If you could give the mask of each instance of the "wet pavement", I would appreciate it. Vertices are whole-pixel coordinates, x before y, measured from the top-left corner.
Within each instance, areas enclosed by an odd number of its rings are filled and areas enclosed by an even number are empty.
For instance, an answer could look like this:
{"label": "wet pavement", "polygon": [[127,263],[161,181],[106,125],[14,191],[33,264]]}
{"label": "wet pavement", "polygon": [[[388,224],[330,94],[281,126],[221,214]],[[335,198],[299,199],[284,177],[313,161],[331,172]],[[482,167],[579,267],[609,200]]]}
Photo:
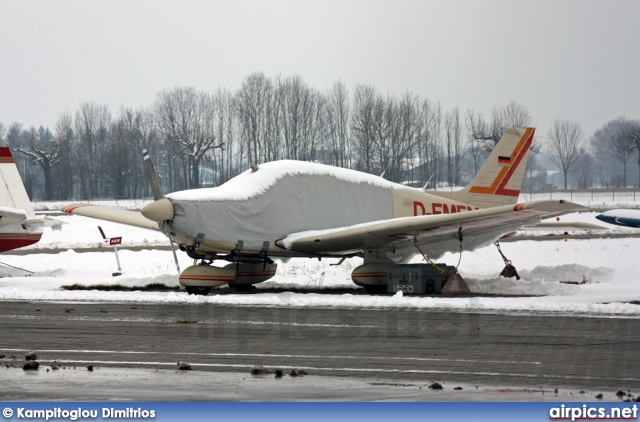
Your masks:
{"label": "wet pavement", "polygon": [[596,394],[604,392],[602,401],[620,401],[613,391],[561,389],[519,386],[473,385],[462,383],[439,383],[443,389],[429,388],[435,383],[412,380],[391,380],[384,378],[341,377],[309,375],[293,377],[287,374],[277,379],[274,374],[260,375],[233,372],[187,371],[156,369],[139,369],[100,367],[90,372],[84,367],[65,367],[55,371],[49,366],[43,366],[37,371],[24,371],[20,368],[4,369],[0,373],[0,397],[5,401],[219,401],[443,401],[597,401]]}
{"label": "wet pavement", "polygon": [[[20,302],[2,301],[0,307],[0,360],[0,396],[7,400],[339,400],[518,401],[595,400],[595,394],[603,392],[605,400],[617,400],[615,392],[620,391],[640,392],[640,369],[636,359],[640,354],[640,337],[636,319],[568,316],[473,313],[411,309],[324,309],[232,306],[210,305]],[[23,371],[24,356],[34,350],[41,368],[36,371]],[[272,374],[253,376],[249,373],[255,365],[285,372],[281,379]],[[177,371],[178,362],[190,363],[192,371]],[[308,375],[297,377],[287,375],[294,369],[303,369]],[[428,388],[437,381],[444,390]]]}

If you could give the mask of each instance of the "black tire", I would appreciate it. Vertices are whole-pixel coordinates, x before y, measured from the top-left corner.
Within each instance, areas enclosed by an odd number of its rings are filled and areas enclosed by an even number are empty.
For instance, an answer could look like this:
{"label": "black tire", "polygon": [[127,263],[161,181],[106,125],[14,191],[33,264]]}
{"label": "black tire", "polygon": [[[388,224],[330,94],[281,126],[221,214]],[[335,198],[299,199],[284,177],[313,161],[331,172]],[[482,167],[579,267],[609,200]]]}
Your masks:
{"label": "black tire", "polygon": [[385,285],[364,285],[363,287],[366,292],[370,294],[377,294],[386,293],[387,291],[387,286]]}
{"label": "black tire", "polygon": [[197,286],[186,286],[186,290],[188,294],[193,295],[207,295],[211,292],[211,287]]}

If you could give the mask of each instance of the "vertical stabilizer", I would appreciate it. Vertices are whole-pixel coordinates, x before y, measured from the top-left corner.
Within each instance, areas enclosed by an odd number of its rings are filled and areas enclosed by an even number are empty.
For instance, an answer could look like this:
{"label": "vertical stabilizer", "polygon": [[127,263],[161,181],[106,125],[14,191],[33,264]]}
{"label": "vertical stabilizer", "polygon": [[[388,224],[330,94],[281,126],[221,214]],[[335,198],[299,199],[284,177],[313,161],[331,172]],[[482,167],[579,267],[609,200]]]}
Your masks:
{"label": "vertical stabilizer", "polygon": [[8,147],[0,147],[0,206],[23,210],[28,218],[35,218],[35,214],[25,188],[10,150]]}
{"label": "vertical stabilizer", "polygon": [[450,198],[482,208],[486,208],[517,203],[524,177],[531,146],[535,132],[535,128],[511,128],[506,130],[501,138],[471,183],[461,190],[456,192],[428,192],[438,196]]}

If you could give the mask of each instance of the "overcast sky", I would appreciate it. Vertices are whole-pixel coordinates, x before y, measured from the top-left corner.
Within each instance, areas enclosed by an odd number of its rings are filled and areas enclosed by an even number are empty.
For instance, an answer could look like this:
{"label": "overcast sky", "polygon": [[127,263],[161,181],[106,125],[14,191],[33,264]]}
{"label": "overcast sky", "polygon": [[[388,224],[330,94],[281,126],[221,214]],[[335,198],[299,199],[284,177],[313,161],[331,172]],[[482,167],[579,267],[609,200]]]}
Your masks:
{"label": "overcast sky", "polygon": [[323,91],[340,78],[351,91],[358,84],[372,84],[385,94],[401,94],[407,90],[442,104],[444,108],[477,109],[489,120],[493,107],[513,100],[528,107],[540,135],[546,134],[555,117],[580,122],[588,135],[611,119],[621,116],[640,120],[640,0],[431,1],[375,0],[189,1],[36,1],[0,0],[0,121],[6,126],[16,120],[26,127],[44,125],[53,129],[59,113],[67,110],[74,113],[83,101],[109,105],[115,115],[122,105],[137,108],[151,105],[159,91],[178,86],[193,86],[208,93],[221,86],[236,91],[246,76],[259,70],[270,77],[300,75],[309,85]]}

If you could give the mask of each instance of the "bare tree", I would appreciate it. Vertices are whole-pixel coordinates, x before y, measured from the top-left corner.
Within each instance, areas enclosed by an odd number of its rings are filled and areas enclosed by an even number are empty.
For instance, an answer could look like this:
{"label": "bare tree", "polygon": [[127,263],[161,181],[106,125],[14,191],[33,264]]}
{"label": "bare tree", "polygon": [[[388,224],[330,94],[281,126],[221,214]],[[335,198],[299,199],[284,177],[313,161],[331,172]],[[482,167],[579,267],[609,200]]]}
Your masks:
{"label": "bare tree", "polygon": [[628,133],[620,133],[611,138],[609,143],[610,147],[609,151],[613,158],[621,162],[623,166],[623,187],[627,187],[627,163],[634,151],[633,139],[629,135]]}
{"label": "bare tree", "polygon": [[458,106],[456,106],[449,112],[445,113],[445,118],[444,131],[447,156],[447,181],[450,186],[459,185],[460,179],[460,166],[462,159],[462,133]]}
{"label": "bare tree", "polygon": [[[239,137],[238,132],[238,122],[236,110],[236,101],[231,92],[225,89],[219,89],[214,93],[215,115],[215,126],[216,136],[220,143],[223,147],[217,150],[211,150],[207,157],[208,160],[213,162],[218,177],[216,181],[218,185],[225,182],[231,178],[235,171],[238,171],[238,164],[233,161],[233,156],[237,151],[238,147],[237,142]],[[216,159],[218,150],[219,152],[220,160]]]}
{"label": "bare tree", "polygon": [[268,122],[273,125],[273,112],[268,120],[267,118],[267,109],[272,106],[272,99],[274,95],[273,83],[261,73],[253,73],[246,78],[237,94],[237,104],[238,116],[240,121],[242,142],[246,145],[247,159],[249,165],[260,162],[265,155],[265,133],[273,133],[274,127],[268,127]]}
{"label": "bare tree", "polygon": [[394,106],[391,109],[390,134],[392,147],[390,165],[387,171],[388,179],[397,182],[403,182],[403,171],[407,160],[411,158],[411,153],[417,145],[421,131],[421,126],[423,122],[420,116],[420,101],[418,97],[408,92],[406,92],[399,101],[393,101]]}
{"label": "bare tree", "polygon": [[548,133],[549,140],[548,144],[551,151],[549,158],[562,172],[564,177],[564,188],[567,189],[567,175],[576,165],[585,151],[583,147],[583,130],[579,124],[565,120],[563,121],[556,119]]}
{"label": "bare tree", "polygon": [[213,125],[214,108],[211,96],[205,93],[197,93],[194,87],[186,88],[177,88],[161,92],[156,99],[155,108],[155,115],[158,128],[161,134],[177,146],[175,153],[182,158],[184,179],[187,183],[187,188],[200,188],[200,168],[202,159],[209,150],[216,147]]}
{"label": "bare tree", "polygon": [[585,189],[591,187],[593,182],[593,176],[595,164],[595,161],[591,155],[586,151],[581,157],[576,167],[577,168],[576,173],[578,184],[578,188]]}
{"label": "bare tree", "polygon": [[354,151],[358,154],[357,168],[363,170],[368,173],[372,172],[375,142],[374,125],[374,110],[377,96],[378,96],[376,89],[370,85],[360,85],[355,87],[354,100],[354,105],[351,122],[351,131],[354,143]]}
{"label": "bare tree", "polygon": [[[613,180],[621,180],[623,186],[627,186],[627,163],[636,152],[637,146],[633,138],[634,127],[638,122],[624,118],[626,117],[619,117],[609,121],[599,129],[595,131],[591,138],[590,143],[598,158],[599,163],[603,164],[609,167]],[[622,172],[620,173],[620,164],[622,164]]]}
{"label": "bare tree", "polygon": [[385,100],[379,93],[375,100],[373,112],[372,130],[374,138],[374,143],[375,153],[374,158],[376,163],[374,167],[376,173],[383,174],[387,171],[391,163],[391,157],[393,146],[391,138],[391,131],[393,130],[394,108],[395,100],[389,97]]}
{"label": "bare tree", "polygon": [[109,180],[112,193],[115,197],[141,197],[146,190],[147,184],[143,164],[141,152],[143,148],[148,148],[155,138],[153,131],[152,114],[143,110],[134,110],[130,108],[122,108],[118,117],[110,127],[111,134],[106,152],[108,164],[105,169],[106,176]]}
{"label": "bare tree", "polygon": [[66,111],[59,114],[55,129],[55,141],[61,149],[61,161],[52,171],[52,180],[55,199],[67,199],[72,198],[76,184],[76,172],[77,166],[72,166],[73,149],[76,142],[73,127],[73,118],[70,112]]}
{"label": "bare tree", "polygon": [[[527,127],[531,126],[532,119],[527,108],[523,105],[517,103],[512,100],[507,106],[495,106],[492,113],[492,118],[489,130],[483,133],[476,133],[475,137],[479,140],[485,140],[484,148],[487,154],[491,152],[502,136],[505,130],[509,128]],[[531,153],[538,153],[540,149],[535,140],[531,147]]]}
{"label": "bare tree", "polygon": [[640,188],[640,121],[636,120],[631,122],[632,123],[627,133],[633,142],[633,146],[637,152],[638,168],[638,185]]}
{"label": "bare tree", "polygon": [[524,105],[519,104],[512,100],[510,103],[505,106],[497,106],[493,109],[491,127],[491,137],[495,145],[498,142],[506,129],[516,127],[530,127],[532,120],[529,111]]}
{"label": "bare tree", "polygon": [[349,94],[344,84],[340,81],[335,81],[327,95],[327,105],[325,109],[325,121],[328,129],[326,130],[328,158],[324,160],[326,163],[346,168],[351,168],[351,151],[349,127],[350,119],[349,107],[350,108]]}
{"label": "bare tree", "polygon": [[443,117],[442,107],[440,103],[432,104],[425,100],[424,106],[428,108],[424,115],[425,121],[423,125],[423,136],[426,160],[425,167],[427,171],[427,180],[431,179],[433,187],[444,180],[442,168],[444,160],[444,153],[442,145]]}
{"label": "bare tree", "polygon": [[41,126],[37,132],[34,130],[28,140],[28,145],[29,149],[17,148],[17,151],[31,158],[33,163],[39,165],[42,170],[44,179],[44,200],[49,200],[53,199],[53,192],[52,169],[61,162],[64,150],[62,145],[59,140],[54,138],[53,134],[47,129]]}
{"label": "bare tree", "polygon": [[421,121],[419,117],[419,101],[417,97],[407,92],[399,100],[391,96],[384,98],[378,94],[375,102],[373,127],[375,150],[375,157],[379,171],[389,180],[397,182],[403,181],[405,163],[418,142],[419,128]]}
{"label": "bare tree", "polygon": [[100,197],[104,194],[104,185],[105,181],[103,167],[104,163],[104,153],[108,138],[111,115],[108,105],[101,105],[91,102],[81,105],[75,116],[75,129],[77,146],[74,150],[75,154],[74,160],[78,165],[81,194],[83,198]]}
{"label": "bare tree", "polygon": [[[6,142],[9,147],[14,150],[17,150],[29,144],[31,138],[37,136],[35,128],[31,128],[31,130],[24,130],[21,123],[13,122],[7,131],[6,138]],[[31,166],[27,164],[28,158],[21,154],[13,157],[20,174],[27,192],[30,197],[33,198],[36,185],[36,177]]]}
{"label": "bare tree", "polygon": [[279,75],[272,81],[270,80],[263,94],[264,115],[260,136],[264,145],[258,160],[264,162],[278,160],[284,158],[288,158],[282,141],[283,123],[284,104],[286,100],[287,89],[285,80]]}
{"label": "bare tree", "polygon": [[419,163],[419,173],[420,183],[423,184],[429,180],[431,184],[439,180],[439,165],[441,152],[439,146],[439,141],[441,133],[441,123],[442,115],[440,103],[433,104],[427,99],[421,101],[419,115],[420,122],[419,126],[420,130],[418,137],[417,152]]}
{"label": "bare tree", "polygon": [[473,109],[469,109],[465,117],[465,124],[469,154],[474,168],[473,167],[474,174],[477,174],[479,168],[487,154],[483,144],[487,142],[482,139],[482,135],[488,133],[488,126],[480,112],[476,113]]}
{"label": "bare tree", "polygon": [[284,154],[289,159],[308,161],[315,161],[320,146],[323,124],[323,116],[325,104],[325,99],[321,94],[307,85],[298,75],[284,80],[281,85],[281,89],[284,95],[281,104],[282,110],[280,114],[280,125],[284,148]]}

